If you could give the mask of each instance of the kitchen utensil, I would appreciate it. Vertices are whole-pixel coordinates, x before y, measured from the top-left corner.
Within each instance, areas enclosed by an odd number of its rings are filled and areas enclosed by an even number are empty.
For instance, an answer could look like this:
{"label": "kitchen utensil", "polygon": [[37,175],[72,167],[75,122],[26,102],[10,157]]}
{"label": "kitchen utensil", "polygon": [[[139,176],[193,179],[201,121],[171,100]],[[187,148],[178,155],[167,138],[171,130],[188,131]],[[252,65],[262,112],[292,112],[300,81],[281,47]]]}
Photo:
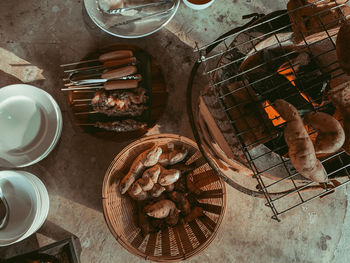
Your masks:
{"label": "kitchen utensil", "polygon": [[172,6],[171,8],[165,11],[162,11],[146,15],[130,19],[124,20],[123,22],[119,22],[112,25],[111,26],[110,28],[113,28],[123,26],[140,21],[152,18],[158,18],[158,19],[162,17],[162,16],[166,16],[170,14],[174,10],[175,6]]}
{"label": "kitchen utensil", "polygon": [[[67,88],[61,89],[63,91],[68,91],[85,90],[89,90],[102,89],[109,90],[128,89],[133,89],[138,87],[139,83],[139,79],[133,79],[125,80],[127,79],[123,80],[113,80],[105,82],[106,83],[102,86],[98,85],[91,86],[93,85],[80,85],[74,86],[76,85],[71,85]],[[96,83],[94,84],[98,84],[100,83]]]}
{"label": "kitchen utensil", "polygon": [[105,10],[102,7],[101,10],[107,14],[111,15],[115,15],[120,14],[124,12],[137,11],[139,11],[145,8],[150,7],[154,7],[170,3],[173,3],[174,6],[174,1],[172,0],[162,0],[157,2],[144,4],[136,6],[126,7],[113,9]]}
{"label": "kitchen utensil", "polygon": [[[75,86],[87,85],[100,84],[106,83],[107,81],[122,80],[140,80],[142,79],[141,75],[137,74],[139,75],[133,75],[125,76],[117,78],[107,79],[87,79],[75,81],[72,81],[64,85],[68,87]],[[61,89],[63,91],[67,89]]]}

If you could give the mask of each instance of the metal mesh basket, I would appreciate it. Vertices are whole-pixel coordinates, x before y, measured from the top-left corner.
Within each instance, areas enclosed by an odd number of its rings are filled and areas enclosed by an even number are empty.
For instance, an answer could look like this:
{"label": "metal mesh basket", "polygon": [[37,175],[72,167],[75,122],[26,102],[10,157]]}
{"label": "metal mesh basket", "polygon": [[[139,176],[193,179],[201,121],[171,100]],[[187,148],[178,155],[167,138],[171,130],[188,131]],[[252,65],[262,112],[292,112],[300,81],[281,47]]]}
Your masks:
{"label": "metal mesh basket", "polygon": [[[335,48],[335,41],[340,23],[348,17],[345,1],[321,1],[294,7],[290,2],[287,10],[277,11],[266,16],[255,14],[255,18],[245,26],[232,30],[215,41],[202,47],[196,46],[195,50],[199,55],[199,59],[192,72],[189,84],[188,97],[192,101],[191,93],[193,82],[199,68],[203,67],[203,74],[207,77],[208,85],[207,89],[211,91],[213,98],[211,103],[219,105],[215,110],[224,114],[225,119],[218,120],[226,124],[226,133],[232,137],[229,144],[237,162],[251,170],[258,183],[257,189],[251,190],[245,188],[224,174],[213,161],[209,162],[227,182],[237,189],[254,196],[265,197],[267,201],[266,205],[272,209],[274,219],[279,220],[280,215],[302,204],[319,197],[323,197],[350,181],[350,158],[343,150],[333,154],[319,157],[328,174],[329,183],[320,184],[306,180],[295,170],[287,156],[288,148],[283,137],[284,122],[273,108],[273,100],[284,99],[295,106],[302,116],[306,113],[319,111],[329,113],[342,121],[333,104],[327,100],[326,94],[330,87],[348,80],[338,63]],[[203,144],[203,129],[197,127],[189,101],[188,104],[189,113],[197,143]],[[200,147],[209,161],[211,157],[204,148]],[[309,127],[308,132],[312,138],[316,132]],[[318,6],[332,2],[328,5]]]}

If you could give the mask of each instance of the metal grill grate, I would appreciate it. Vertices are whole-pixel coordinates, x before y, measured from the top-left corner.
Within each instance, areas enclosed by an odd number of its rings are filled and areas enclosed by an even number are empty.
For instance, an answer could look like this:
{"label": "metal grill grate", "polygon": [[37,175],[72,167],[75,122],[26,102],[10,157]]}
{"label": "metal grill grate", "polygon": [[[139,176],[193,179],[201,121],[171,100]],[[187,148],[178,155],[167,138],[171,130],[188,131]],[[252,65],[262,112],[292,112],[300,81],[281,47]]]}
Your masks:
{"label": "metal grill grate", "polygon": [[[321,0],[308,5],[288,11],[280,11],[271,16],[266,16],[242,30],[225,36],[207,45],[200,47],[196,46],[195,50],[199,55],[199,63],[204,64],[204,73],[208,78],[209,85],[214,91],[215,95],[233,130],[241,146],[242,156],[245,160],[245,164],[254,172],[254,176],[258,182],[258,190],[263,193],[267,201],[266,205],[272,209],[274,219],[280,221],[279,215],[318,197],[324,197],[350,181],[350,157],[343,151],[320,159],[324,166],[330,179],[329,183],[319,184],[303,179],[299,173],[293,168],[288,158],[284,157],[288,150],[283,138],[283,129],[285,124],[278,115],[265,119],[268,114],[267,108],[273,109],[273,101],[278,98],[287,100],[297,108],[301,115],[311,111],[320,111],[332,114],[336,111],[334,107],[328,100],[325,95],[332,82],[341,82],[345,76],[337,61],[335,50],[335,41],[338,23],[348,17],[341,10],[346,3],[342,2],[307,17],[297,17],[299,12],[316,4],[325,2]],[[292,34],[292,28],[303,28],[289,21],[304,21],[304,26],[312,22],[313,26],[307,30]],[[277,179],[272,181],[264,175],[272,175]],[[294,36],[301,40],[296,44],[293,40]],[[325,19],[331,12],[334,19]],[[314,135],[316,131],[309,129],[310,136]],[[278,124],[272,123],[279,120]]]}

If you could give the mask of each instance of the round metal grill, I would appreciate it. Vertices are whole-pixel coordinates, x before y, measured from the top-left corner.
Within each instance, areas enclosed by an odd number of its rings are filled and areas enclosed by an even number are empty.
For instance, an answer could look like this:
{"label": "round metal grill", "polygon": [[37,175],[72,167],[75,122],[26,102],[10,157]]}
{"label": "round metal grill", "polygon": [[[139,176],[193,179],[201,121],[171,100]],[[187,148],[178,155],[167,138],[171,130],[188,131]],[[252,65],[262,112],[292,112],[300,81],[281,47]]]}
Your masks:
{"label": "round metal grill", "polygon": [[[283,137],[284,121],[274,109],[273,100],[284,99],[296,107],[301,116],[309,112],[321,111],[336,116],[334,105],[327,98],[326,93],[334,83],[341,83],[346,77],[338,63],[335,50],[335,42],[340,22],[347,18],[341,8],[347,4],[343,2],[309,16],[300,18],[299,14],[305,8],[309,8],[311,4],[288,11],[284,10],[278,11],[265,16],[254,14],[255,18],[245,26],[233,30],[207,45],[194,48],[200,57],[192,72],[188,89],[188,109],[194,134],[203,154],[208,158],[210,164],[230,185],[243,192],[254,196],[266,198],[267,204],[272,210],[274,219],[279,220],[280,215],[302,204],[317,198],[326,196],[350,181],[350,158],[343,150],[330,155],[319,157],[328,174],[329,183],[319,184],[306,180],[292,166],[287,155],[288,149]],[[201,73],[207,77],[207,86],[202,94],[201,99],[208,107],[230,149],[237,166],[250,171],[258,183],[255,189],[248,189],[225,174],[212,159],[211,149],[204,145],[203,126],[198,125],[199,121],[195,119],[192,107],[192,90],[195,80]],[[315,24],[307,31],[299,24],[301,19],[305,26],[311,22]],[[308,131],[311,137],[317,133],[309,127]],[[332,13],[331,20],[328,13]],[[314,3],[322,3],[322,0]]]}

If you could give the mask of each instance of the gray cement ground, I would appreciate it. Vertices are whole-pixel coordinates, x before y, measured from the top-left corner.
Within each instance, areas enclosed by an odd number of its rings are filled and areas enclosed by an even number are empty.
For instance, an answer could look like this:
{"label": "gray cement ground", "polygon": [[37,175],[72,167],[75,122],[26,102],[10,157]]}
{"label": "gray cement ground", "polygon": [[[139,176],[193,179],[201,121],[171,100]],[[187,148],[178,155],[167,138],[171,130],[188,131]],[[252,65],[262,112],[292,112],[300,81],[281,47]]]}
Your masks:
{"label": "gray cement ground", "polygon": [[[79,60],[97,47],[118,43],[128,43],[137,45],[145,49],[159,61],[168,83],[169,91],[168,105],[163,116],[151,133],[174,133],[193,138],[185,108],[185,93],[188,77],[195,58],[192,51],[195,42],[207,43],[232,28],[244,23],[240,16],[256,12],[268,13],[285,7],[285,1],[251,0],[217,0],[212,7],[200,12],[191,10],[182,4],[173,21],[164,29],[153,35],[140,40],[129,41],[118,39],[103,33],[90,24],[84,22],[81,0],[50,1],[46,0],[36,0],[18,1],[0,1],[0,87],[10,84],[25,82],[39,87],[47,91],[56,99],[62,110],[64,121],[64,126],[60,142],[50,155],[40,163],[24,169],[37,175],[47,186],[50,197],[50,211],[46,222],[38,232],[20,243],[4,248],[0,248],[0,258],[7,258],[65,238],[74,234],[80,239],[82,248],[81,258],[82,262],[140,262],[144,261],[127,252],[113,237],[109,231],[103,217],[101,198],[102,182],[106,168],[117,153],[130,142],[117,143],[98,139],[84,133],[74,125],[69,114],[65,94],[60,91],[62,73],[59,64]],[[210,246],[202,253],[190,259],[191,262],[349,262],[350,225],[348,203],[349,188],[343,188],[327,198],[317,200],[287,214],[280,224],[270,219],[271,212],[264,204],[264,200],[249,197],[227,186],[227,207],[225,216],[217,236]],[[9,66],[11,63],[31,63],[22,71]]]}

